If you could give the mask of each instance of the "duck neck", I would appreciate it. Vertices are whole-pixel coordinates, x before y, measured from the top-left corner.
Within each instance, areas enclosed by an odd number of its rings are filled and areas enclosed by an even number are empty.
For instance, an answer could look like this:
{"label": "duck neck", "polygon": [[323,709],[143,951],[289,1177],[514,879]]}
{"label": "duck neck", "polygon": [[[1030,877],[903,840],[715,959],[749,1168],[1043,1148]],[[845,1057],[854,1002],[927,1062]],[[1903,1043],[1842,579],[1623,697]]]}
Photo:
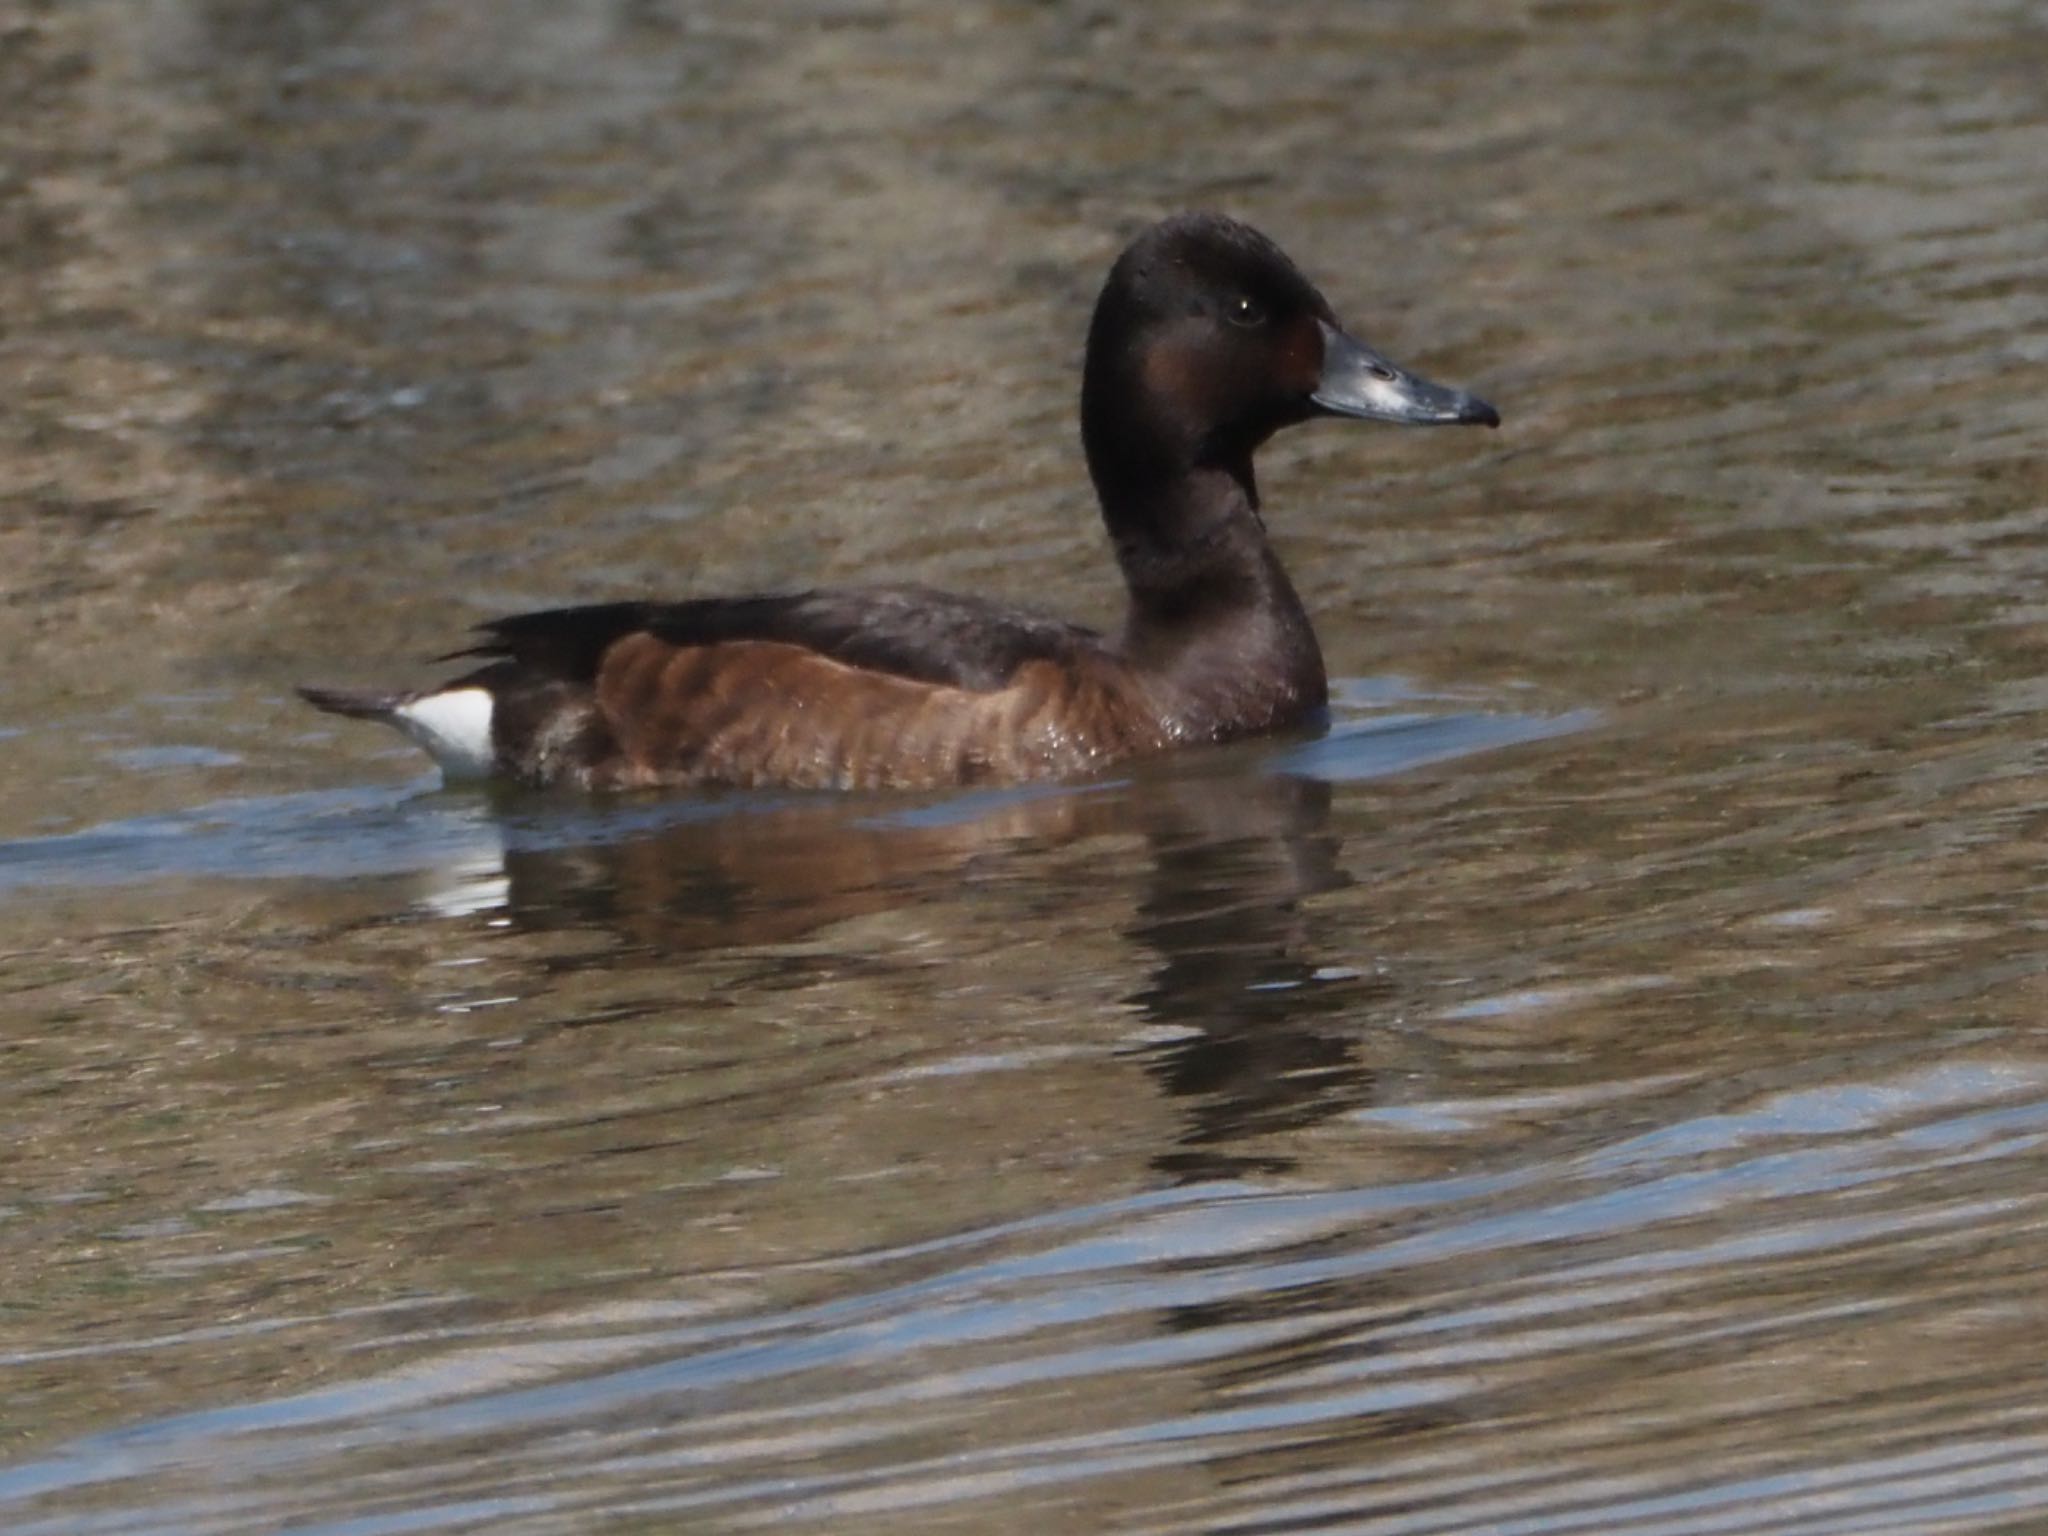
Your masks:
{"label": "duck neck", "polygon": [[1136,454],[1128,437],[1115,457],[1097,453],[1091,436],[1090,467],[1130,598],[1121,650],[1134,667],[1164,686],[1176,735],[1217,740],[1287,724],[1322,707],[1327,693],[1323,657],[1301,601],[1267,540],[1249,450],[1210,457],[1190,455],[1176,464]]}

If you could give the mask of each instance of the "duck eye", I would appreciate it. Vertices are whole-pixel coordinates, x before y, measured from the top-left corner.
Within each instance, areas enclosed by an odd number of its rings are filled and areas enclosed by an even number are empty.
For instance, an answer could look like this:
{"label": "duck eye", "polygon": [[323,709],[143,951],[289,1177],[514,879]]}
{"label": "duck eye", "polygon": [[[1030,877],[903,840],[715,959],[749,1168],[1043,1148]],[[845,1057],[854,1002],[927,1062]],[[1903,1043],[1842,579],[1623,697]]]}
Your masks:
{"label": "duck eye", "polygon": [[1229,320],[1234,324],[1246,327],[1255,327],[1262,324],[1266,317],[1264,307],[1249,296],[1239,296],[1229,303],[1226,310]]}

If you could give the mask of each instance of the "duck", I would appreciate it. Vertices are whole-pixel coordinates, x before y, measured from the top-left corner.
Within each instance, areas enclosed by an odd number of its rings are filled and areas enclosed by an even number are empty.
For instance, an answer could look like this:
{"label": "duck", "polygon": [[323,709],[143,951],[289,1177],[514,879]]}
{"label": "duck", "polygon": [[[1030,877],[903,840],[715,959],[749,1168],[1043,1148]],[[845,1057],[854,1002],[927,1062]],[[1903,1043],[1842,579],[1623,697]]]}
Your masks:
{"label": "duck", "polygon": [[1252,460],[1274,433],[1321,417],[1411,425],[1500,425],[1497,410],[1476,396],[1402,368],[1346,330],[1323,295],[1269,237],[1225,214],[1190,211],[1151,224],[1116,257],[1094,307],[1085,345],[1080,404],[1082,451],[1128,597],[1121,627],[1107,632],[993,601],[914,585],[820,588],[796,592],[609,602],[523,613],[478,624],[474,643],[441,659],[474,663],[454,679],[414,690],[298,689],[320,711],[395,727],[437,761],[445,781],[488,780],[598,792],[655,788],[921,790],[1073,779],[1140,757],[1313,726],[1327,713],[1325,659],[1303,604],[1269,541]]}

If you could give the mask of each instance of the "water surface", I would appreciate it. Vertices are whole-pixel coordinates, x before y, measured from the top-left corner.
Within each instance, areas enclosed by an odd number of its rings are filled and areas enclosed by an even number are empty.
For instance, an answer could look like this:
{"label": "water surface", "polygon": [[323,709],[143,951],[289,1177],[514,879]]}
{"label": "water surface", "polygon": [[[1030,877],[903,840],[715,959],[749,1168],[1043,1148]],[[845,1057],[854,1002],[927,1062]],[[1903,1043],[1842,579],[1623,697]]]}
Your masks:
{"label": "water surface", "polygon": [[[0,1437],[0,1525],[32,1536],[669,1530],[1630,1533],[2023,1532],[2048,1519],[2048,1408],[2039,1389],[2048,1087],[2039,793],[2048,365],[2048,32],[2031,6],[1982,0],[1100,5],[128,3],[23,4],[0,28],[0,655]],[[1085,785],[961,797],[567,801],[443,792],[401,743],[297,707],[290,683],[411,677],[471,621],[527,604],[911,576],[1107,619],[1117,598],[1073,441],[1079,337],[1103,265],[1143,220],[1182,205],[1223,205],[1275,233],[1375,343],[1502,406],[1499,434],[1306,429],[1261,461],[1270,522],[1346,687],[1330,735],[1210,753]]]}

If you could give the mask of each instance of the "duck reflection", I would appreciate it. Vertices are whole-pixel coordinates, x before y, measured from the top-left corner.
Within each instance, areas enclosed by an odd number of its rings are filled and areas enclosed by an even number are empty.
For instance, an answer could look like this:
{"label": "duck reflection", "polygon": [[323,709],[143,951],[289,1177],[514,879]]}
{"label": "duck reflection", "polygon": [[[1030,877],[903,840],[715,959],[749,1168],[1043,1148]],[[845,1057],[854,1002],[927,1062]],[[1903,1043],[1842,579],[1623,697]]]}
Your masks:
{"label": "duck reflection", "polygon": [[1331,964],[1319,953],[1305,899],[1347,885],[1330,819],[1331,785],[1320,780],[1284,775],[1177,797],[1147,828],[1151,867],[1129,936],[1158,957],[1148,984],[1134,998],[1148,1019],[1175,1031],[1152,1048],[1151,1072],[1170,1095],[1190,1101],[1180,1144],[1155,1160],[1161,1170],[1189,1180],[1289,1169],[1292,1158],[1232,1152],[1233,1144],[1318,1123],[1369,1101],[1376,1075],[1357,1058],[1355,1009],[1390,990],[1384,980]]}
{"label": "duck reflection", "polygon": [[699,803],[669,809],[679,819],[647,829],[612,825],[581,841],[507,817],[502,892],[511,922],[525,930],[599,930],[619,941],[602,952],[560,959],[559,966],[630,964],[708,950],[786,944],[850,918],[957,898],[963,887],[983,879],[1028,877],[1035,857],[1100,838],[1138,847],[1136,899],[1114,902],[1128,916],[1120,931],[1151,960],[1145,983],[1127,998],[1144,1022],[1145,1069],[1181,1108],[1181,1134],[1153,1158],[1157,1169],[1179,1181],[1289,1168],[1291,1159],[1233,1151],[1235,1144],[1314,1124],[1367,1102],[1375,1074],[1356,1058],[1356,1009],[1386,987],[1319,957],[1306,899],[1346,884],[1330,816],[1332,786],[1314,777],[1235,770],[1166,773],[1111,785],[918,803],[817,798],[776,805]]}

